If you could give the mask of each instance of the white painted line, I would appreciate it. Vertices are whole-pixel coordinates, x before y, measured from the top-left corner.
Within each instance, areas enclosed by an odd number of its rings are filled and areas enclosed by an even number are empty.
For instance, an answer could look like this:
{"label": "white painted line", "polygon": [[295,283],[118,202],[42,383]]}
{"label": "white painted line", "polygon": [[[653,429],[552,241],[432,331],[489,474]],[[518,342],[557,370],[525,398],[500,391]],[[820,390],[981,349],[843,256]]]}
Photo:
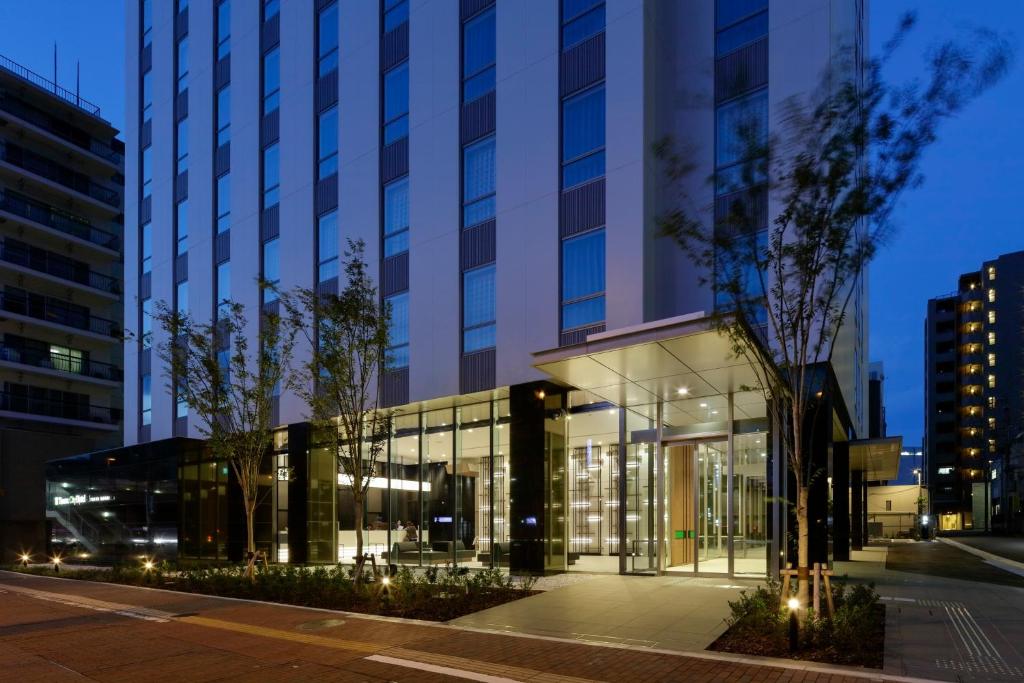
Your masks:
{"label": "white painted line", "polygon": [[487,683],[522,683],[515,679],[468,671],[459,669],[381,655],[372,655],[365,658],[366,660],[433,673]]}
{"label": "white painted line", "polygon": [[1003,557],[945,537],[938,537],[938,541],[955,547],[959,549],[984,559],[989,564],[1003,570],[1020,576],[1024,576],[1024,562],[1020,562]]}

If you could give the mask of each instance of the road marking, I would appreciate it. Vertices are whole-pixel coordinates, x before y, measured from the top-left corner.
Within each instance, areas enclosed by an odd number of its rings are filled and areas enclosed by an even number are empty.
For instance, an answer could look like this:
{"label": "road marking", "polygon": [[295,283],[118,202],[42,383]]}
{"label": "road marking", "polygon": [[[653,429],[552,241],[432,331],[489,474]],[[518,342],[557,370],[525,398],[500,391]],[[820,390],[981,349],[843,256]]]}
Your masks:
{"label": "road marking", "polygon": [[174,615],[170,613],[154,609],[104,601],[86,597],[45,591],[2,583],[4,590],[23,595],[39,600],[92,610],[98,612],[111,613],[130,618],[163,623],[169,622]]}
{"label": "road marking", "polygon": [[455,656],[397,647],[387,649],[386,653],[367,657],[368,660],[385,662],[402,667],[447,674],[490,683],[504,683],[510,681],[534,681],[548,683],[594,683],[592,679],[561,675],[527,668],[471,659]]}
{"label": "road marking", "polygon": [[307,633],[298,633],[248,624],[198,616],[184,616],[174,619],[178,622],[258,636],[342,650],[347,650],[365,653],[376,653],[389,647],[365,642],[331,638]]}
{"label": "road marking", "polygon": [[967,608],[958,603],[950,603],[943,606],[962,647],[962,661],[943,659],[936,659],[937,668],[963,672],[991,674],[1017,678],[1024,678],[1024,670],[1007,662],[994,645]]}

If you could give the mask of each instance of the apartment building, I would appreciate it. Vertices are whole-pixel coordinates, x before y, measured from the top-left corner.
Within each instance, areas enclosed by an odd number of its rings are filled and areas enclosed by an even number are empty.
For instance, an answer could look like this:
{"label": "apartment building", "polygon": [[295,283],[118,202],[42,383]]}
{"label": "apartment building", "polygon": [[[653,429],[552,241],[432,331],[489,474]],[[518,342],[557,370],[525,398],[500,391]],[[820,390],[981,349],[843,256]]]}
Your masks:
{"label": "apartment building", "polygon": [[[678,246],[658,234],[654,219],[671,205],[652,144],[668,134],[693,151],[703,176],[736,165],[735,121],[753,116],[769,131],[779,102],[817,86],[826,69],[862,58],[866,7],[858,0],[718,0],[717,4],[633,0],[390,0],[355,2],[338,0],[128,2],[128,127],[125,317],[143,335],[125,346],[125,446],[118,457],[179,467],[177,482],[150,483],[165,493],[174,484],[182,510],[163,543],[182,557],[238,557],[227,469],[203,460],[195,417],[172,396],[153,348],[166,341],[148,317],[157,301],[210,321],[228,297],[254,312],[278,306],[272,295],[261,295],[255,279],[336,292],[347,239],[362,239],[382,296],[392,307],[391,363],[381,383],[385,402],[397,415],[380,476],[371,487],[368,520],[354,520],[334,456],[311,435],[299,397],[283,391],[275,410],[279,429],[268,465],[268,498],[257,527],[260,546],[280,561],[331,562],[352,558],[356,525],[367,528],[370,551],[392,562],[509,566],[525,570],[764,574],[776,566],[790,543],[784,506],[786,473],[762,395],[747,388],[753,377],[709,321],[715,299]],[[835,408],[849,437],[867,432],[866,300],[860,282],[832,369]],[[108,456],[55,464],[54,477],[89,478]],[[695,179],[694,192],[712,204],[725,198]],[[418,529],[410,543],[398,526]]]}
{"label": "apartment building", "polygon": [[1014,446],[1024,428],[1024,400],[1019,390],[1022,367],[1021,340],[1024,311],[1021,306],[1021,292],[1024,287],[1024,252],[1012,252],[983,263],[979,270],[960,275],[956,292],[929,300],[925,325],[925,458],[932,509],[939,531],[970,529],[1020,529],[1023,522],[1021,512],[1021,465]]}
{"label": "apartment building", "polygon": [[[0,55],[0,383],[0,557],[9,559],[21,551],[42,552],[50,539],[46,523],[77,516],[72,505],[60,514],[44,505],[44,465],[48,459],[120,444],[122,417],[122,265],[124,145],[93,103]],[[47,500],[65,492],[45,490]]]}

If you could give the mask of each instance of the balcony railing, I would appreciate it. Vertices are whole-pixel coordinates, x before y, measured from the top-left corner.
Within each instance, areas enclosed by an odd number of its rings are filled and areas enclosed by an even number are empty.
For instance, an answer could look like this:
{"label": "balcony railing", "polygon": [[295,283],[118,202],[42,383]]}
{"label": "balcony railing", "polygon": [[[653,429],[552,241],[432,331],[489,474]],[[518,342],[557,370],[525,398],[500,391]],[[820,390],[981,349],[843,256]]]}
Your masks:
{"label": "balcony railing", "polygon": [[24,170],[48,179],[56,183],[116,208],[120,207],[120,199],[117,191],[97,183],[85,174],[70,169],[36,153],[17,145],[0,141],[0,158]]}
{"label": "balcony railing", "polygon": [[120,294],[120,287],[117,279],[94,271],[85,263],[36,247],[31,246],[16,240],[6,239],[0,241],[0,260],[23,267],[114,294]]}
{"label": "balcony railing", "polygon": [[75,420],[110,425],[116,424],[121,418],[121,409],[104,406],[97,406],[85,403],[62,400],[41,396],[33,396],[20,392],[0,391],[0,410],[61,419]]}
{"label": "balcony railing", "polygon": [[44,111],[11,96],[0,97],[0,109],[5,111],[80,148],[104,159],[116,165],[122,164],[124,159],[123,151],[108,143],[103,142],[84,131],[50,115]]}
{"label": "balcony railing", "polygon": [[121,335],[121,327],[114,321],[92,315],[87,308],[68,303],[52,297],[22,292],[2,291],[0,295],[0,310],[44,321],[115,338]]}
{"label": "balcony railing", "polygon": [[122,375],[121,370],[114,365],[85,358],[80,355],[61,353],[39,349],[14,346],[4,343],[0,343],[0,360],[79,375],[92,378],[113,381],[121,381]]}
{"label": "balcony railing", "polygon": [[97,117],[100,117],[100,108],[96,105],[49,80],[44,77],[5,57],[0,54],[0,67],[33,84],[43,89]]}
{"label": "balcony railing", "polygon": [[87,241],[116,251],[120,246],[120,238],[115,234],[95,227],[86,219],[45,204],[9,190],[0,190],[0,209],[21,217]]}

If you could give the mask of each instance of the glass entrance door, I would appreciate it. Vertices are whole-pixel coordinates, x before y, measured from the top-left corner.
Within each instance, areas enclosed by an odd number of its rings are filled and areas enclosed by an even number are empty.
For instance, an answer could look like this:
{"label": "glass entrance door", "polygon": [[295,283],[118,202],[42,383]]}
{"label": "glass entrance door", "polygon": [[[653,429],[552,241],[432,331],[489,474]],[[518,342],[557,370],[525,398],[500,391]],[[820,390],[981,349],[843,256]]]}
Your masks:
{"label": "glass entrance door", "polygon": [[697,571],[704,573],[729,573],[728,524],[728,450],[726,441],[700,442],[695,449],[697,459],[696,468],[697,475],[696,479],[698,506],[696,543],[697,547]]}
{"label": "glass entrance door", "polygon": [[626,532],[625,536],[628,570],[634,572],[649,572],[657,570],[657,552],[656,505],[656,476],[654,450],[654,445],[647,443],[628,444],[626,452]]}

